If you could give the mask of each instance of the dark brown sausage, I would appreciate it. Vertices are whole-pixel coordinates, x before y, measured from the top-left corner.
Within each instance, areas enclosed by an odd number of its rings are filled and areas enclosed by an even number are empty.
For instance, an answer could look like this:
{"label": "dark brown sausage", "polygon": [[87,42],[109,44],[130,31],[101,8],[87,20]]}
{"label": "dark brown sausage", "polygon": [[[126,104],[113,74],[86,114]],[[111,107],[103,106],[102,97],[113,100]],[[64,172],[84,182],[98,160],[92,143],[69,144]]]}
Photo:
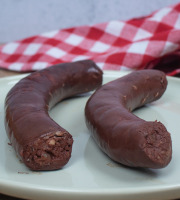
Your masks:
{"label": "dark brown sausage", "polygon": [[21,80],[11,89],[7,95],[5,103],[5,124],[7,133],[10,140],[21,160],[32,170],[52,170],[61,168],[67,163],[70,158],[72,149],[73,139],[70,133],[64,129],[51,119],[48,113],[49,109],[58,102],[65,98],[75,95],[93,90],[101,85],[102,81],[102,71],[97,67],[93,61],[87,60],[71,63],[67,63],[56,65],[40,71],[35,72],[26,77]]}
{"label": "dark brown sausage", "polygon": [[166,77],[164,73],[157,70],[143,70],[141,71],[137,71],[109,83],[102,86],[91,96],[86,105],[85,112],[87,126],[91,131],[95,140],[101,149],[112,159],[122,164],[133,167],[161,168],[166,166],[170,162],[172,154],[172,147],[170,135],[162,123],[156,121],[152,122],[148,122],[139,118],[132,113],[133,110],[147,103],[151,102],[160,98],[166,89],[167,83]]}

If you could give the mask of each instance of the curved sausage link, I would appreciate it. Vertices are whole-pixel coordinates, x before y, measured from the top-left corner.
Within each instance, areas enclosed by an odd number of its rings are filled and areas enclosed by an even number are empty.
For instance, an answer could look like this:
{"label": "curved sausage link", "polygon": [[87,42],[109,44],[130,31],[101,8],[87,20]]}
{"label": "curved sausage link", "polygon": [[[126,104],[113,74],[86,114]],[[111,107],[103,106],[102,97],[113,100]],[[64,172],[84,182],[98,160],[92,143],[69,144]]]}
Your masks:
{"label": "curved sausage link", "polygon": [[52,170],[61,168],[67,163],[70,158],[72,149],[73,140],[71,134],[50,118],[48,111],[58,102],[65,98],[75,95],[93,90],[101,85],[102,81],[102,71],[97,67],[93,61],[88,60],[71,63],[66,63],[53,66],[33,73],[19,81],[9,92],[7,95],[5,103],[5,125],[8,136],[20,159],[32,170]]}
{"label": "curved sausage link", "polygon": [[135,109],[160,98],[166,89],[167,83],[166,77],[164,73],[157,70],[140,70],[142,71],[137,71],[106,84],[101,87],[91,96],[86,105],[85,112],[87,126],[91,131],[96,142],[103,151],[111,158],[115,161],[128,166],[135,167],[160,168],[165,167],[170,162],[172,154],[172,147],[170,135],[162,123],[156,121],[152,122],[148,122],[135,116],[132,112]]}

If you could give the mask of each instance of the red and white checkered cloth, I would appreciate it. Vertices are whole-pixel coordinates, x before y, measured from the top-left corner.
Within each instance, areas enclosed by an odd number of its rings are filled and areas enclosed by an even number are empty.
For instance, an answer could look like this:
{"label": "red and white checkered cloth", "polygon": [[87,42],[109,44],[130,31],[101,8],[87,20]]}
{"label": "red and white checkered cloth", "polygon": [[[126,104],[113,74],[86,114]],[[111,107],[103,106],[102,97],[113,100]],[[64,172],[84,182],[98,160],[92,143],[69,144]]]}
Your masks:
{"label": "red and white checkered cloth", "polygon": [[123,70],[132,69],[155,68],[159,68],[169,74],[174,75],[180,73],[180,13],[180,3],[175,5],[163,8],[145,17],[132,19],[127,21],[116,20],[105,23],[88,26],[82,26],[48,32],[18,41],[8,43],[0,47],[0,66],[9,70],[22,71],[32,71],[41,69],[58,63],[75,61],[79,60],[90,59],[94,60],[101,69],[106,70]]}

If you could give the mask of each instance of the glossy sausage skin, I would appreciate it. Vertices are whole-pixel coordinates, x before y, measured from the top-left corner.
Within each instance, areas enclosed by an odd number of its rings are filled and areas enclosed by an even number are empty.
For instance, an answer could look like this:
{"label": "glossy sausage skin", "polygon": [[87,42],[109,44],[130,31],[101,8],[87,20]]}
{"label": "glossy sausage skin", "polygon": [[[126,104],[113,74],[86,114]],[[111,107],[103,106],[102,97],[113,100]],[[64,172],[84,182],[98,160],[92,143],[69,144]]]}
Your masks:
{"label": "glossy sausage skin", "polygon": [[50,118],[48,112],[55,104],[63,99],[82,93],[83,93],[93,90],[101,85],[102,81],[102,72],[93,61],[86,60],[72,63],[65,63],[53,66],[33,73],[19,81],[8,93],[5,102],[5,125],[8,136],[15,150],[22,161],[32,170],[53,170],[61,168],[70,160],[73,141],[72,135]]}
{"label": "glossy sausage skin", "polygon": [[86,105],[85,109],[85,113],[87,126],[91,131],[96,142],[103,151],[113,160],[125,165],[132,167],[161,168],[165,167],[170,162],[172,155],[172,144],[170,135],[163,124],[157,121],[152,122],[148,122],[134,115],[132,112],[135,109],[160,98],[166,89],[167,85],[167,80],[165,75],[163,72],[156,70],[139,70],[141,71],[136,71],[123,77],[108,83],[102,86],[91,96]]}

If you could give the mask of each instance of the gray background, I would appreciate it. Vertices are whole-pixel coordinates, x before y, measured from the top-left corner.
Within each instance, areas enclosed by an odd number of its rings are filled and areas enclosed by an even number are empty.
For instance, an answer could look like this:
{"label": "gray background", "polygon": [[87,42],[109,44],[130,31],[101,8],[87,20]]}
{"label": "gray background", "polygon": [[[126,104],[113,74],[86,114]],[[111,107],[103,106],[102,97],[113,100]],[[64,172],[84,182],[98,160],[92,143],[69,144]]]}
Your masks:
{"label": "gray background", "polygon": [[75,26],[82,25],[104,22],[115,19],[118,20],[124,20],[132,18],[149,14],[153,11],[168,5],[175,4],[179,2],[179,0],[0,0],[0,43],[4,43],[24,38],[26,37],[53,30]]}

